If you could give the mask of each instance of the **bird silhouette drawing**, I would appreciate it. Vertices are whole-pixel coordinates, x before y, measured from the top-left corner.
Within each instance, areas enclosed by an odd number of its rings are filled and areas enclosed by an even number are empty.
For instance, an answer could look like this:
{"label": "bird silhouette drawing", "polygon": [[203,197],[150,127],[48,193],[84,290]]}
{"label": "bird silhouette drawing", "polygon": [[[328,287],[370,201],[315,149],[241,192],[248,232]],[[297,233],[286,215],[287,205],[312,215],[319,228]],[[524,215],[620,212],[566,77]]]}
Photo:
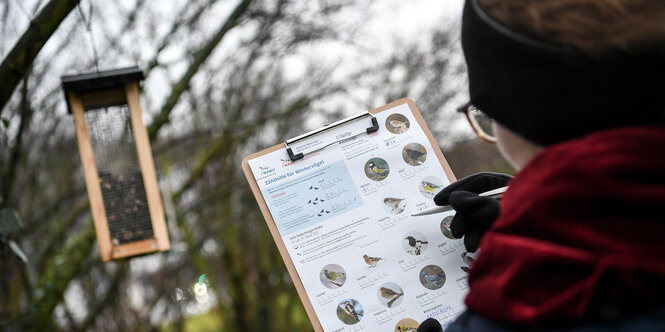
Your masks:
{"label": "bird silhouette drawing", "polygon": [[371,268],[371,267],[375,267],[381,260],[384,260],[384,258],[376,257],[372,257],[365,254],[363,257],[364,260],[367,265]]}

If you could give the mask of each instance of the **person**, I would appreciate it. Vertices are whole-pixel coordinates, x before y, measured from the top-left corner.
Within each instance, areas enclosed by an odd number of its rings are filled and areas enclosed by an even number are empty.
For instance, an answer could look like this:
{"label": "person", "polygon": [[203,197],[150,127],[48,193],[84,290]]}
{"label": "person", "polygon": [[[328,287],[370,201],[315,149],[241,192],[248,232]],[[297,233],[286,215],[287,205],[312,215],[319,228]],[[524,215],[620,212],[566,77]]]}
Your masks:
{"label": "person", "polygon": [[[468,331],[555,330],[578,331],[622,330],[629,331],[665,331],[665,136],[665,0],[467,0],[463,9],[462,44],[468,70],[470,103],[462,109],[481,138],[497,142],[501,152],[519,170],[514,178],[502,174],[480,173],[458,181],[443,189],[434,199],[437,205],[450,204],[457,211],[451,226],[454,237],[462,238],[468,251],[480,250],[469,274],[469,292],[465,300],[467,310],[447,327],[447,331]],[[476,194],[509,185],[500,201]],[[419,332],[440,331],[442,327],[435,319],[428,319],[421,324]]]}

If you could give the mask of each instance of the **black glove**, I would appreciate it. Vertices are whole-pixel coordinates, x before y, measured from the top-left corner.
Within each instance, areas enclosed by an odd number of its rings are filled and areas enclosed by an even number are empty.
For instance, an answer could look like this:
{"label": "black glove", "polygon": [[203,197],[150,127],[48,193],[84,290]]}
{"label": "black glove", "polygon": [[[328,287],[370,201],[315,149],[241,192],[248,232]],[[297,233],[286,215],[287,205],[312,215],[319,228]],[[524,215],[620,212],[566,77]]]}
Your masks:
{"label": "black glove", "polygon": [[420,324],[417,330],[417,332],[443,332],[442,327],[440,323],[436,319],[432,318],[428,318]]}
{"label": "black glove", "polygon": [[453,237],[459,238],[464,237],[464,243],[465,247],[468,252],[475,252],[478,248],[481,238],[485,231],[489,228],[499,215],[499,201],[493,198],[480,196],[477,194],[505,186],[513,178],[507,174],[491,173],[478,173],[459,180],[441,190],[434,198],[435,204],[440,206],[445,205],[451,205],[453,209],[457,212],[450,224]]}

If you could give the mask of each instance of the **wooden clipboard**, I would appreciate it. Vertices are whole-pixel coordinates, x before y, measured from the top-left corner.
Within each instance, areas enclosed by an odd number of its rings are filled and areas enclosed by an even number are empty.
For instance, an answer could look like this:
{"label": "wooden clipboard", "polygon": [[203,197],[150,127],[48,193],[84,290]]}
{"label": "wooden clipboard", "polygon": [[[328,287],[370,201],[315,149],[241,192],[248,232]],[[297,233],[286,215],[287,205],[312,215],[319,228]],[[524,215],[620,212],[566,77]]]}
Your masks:
{"label": "wooden clipboard", "polygon": [[[323,328],[301,280],[298,273],[279,232],[276,224],[271,214],[257,182],[249,165],[249,161],[275,151],[288,148],[286,143],[282,143],[250,155],[244,158],[242,162],[242,167],[250,187],[254,195],[280,253],[307,313],[315,331],[323,332]],[[413,101],[407,98],[403,98],[392,102],[384,106],[369,111],[370,114],[376,114],[393,108],[403,104],[407,105],[432,146],[439,161],[442,166],[447,177],[452,184],[456,179],[448,163],[440,149],[437,149],[438,145],[422,116]],[[332,125],[344,125],[341,123],[336,123]],[[317,130],[311,133],[321,131]],[[312,134],[308,133],[303,136]]]}

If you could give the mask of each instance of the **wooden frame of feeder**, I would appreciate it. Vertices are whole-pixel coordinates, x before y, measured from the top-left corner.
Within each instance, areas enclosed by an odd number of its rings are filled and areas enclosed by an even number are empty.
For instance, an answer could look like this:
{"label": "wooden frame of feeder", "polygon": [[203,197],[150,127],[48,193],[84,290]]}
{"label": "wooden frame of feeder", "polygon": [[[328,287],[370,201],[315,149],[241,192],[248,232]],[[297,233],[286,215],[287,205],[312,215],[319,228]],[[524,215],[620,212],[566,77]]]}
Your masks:
{"label": "wooden frame of feeder", "polygon": [[[103,262],[124,257],[168,250],[170,246],[162,202],[157,182],[154,163],[146,128],[143,123],[141,113],[138,82],[144,78],[143,73],[136,67],[72,76],[63,76],[62,81],[69,110],[74,118],[80,154],[101,257]],[[113,243],[105,209],[97,166],[84,113],[86,110],[126,104],[129,108],[131,124],[138,160],[143,181],[153,234],[153,238],[145,239],[134,242],[119,244]]]}

